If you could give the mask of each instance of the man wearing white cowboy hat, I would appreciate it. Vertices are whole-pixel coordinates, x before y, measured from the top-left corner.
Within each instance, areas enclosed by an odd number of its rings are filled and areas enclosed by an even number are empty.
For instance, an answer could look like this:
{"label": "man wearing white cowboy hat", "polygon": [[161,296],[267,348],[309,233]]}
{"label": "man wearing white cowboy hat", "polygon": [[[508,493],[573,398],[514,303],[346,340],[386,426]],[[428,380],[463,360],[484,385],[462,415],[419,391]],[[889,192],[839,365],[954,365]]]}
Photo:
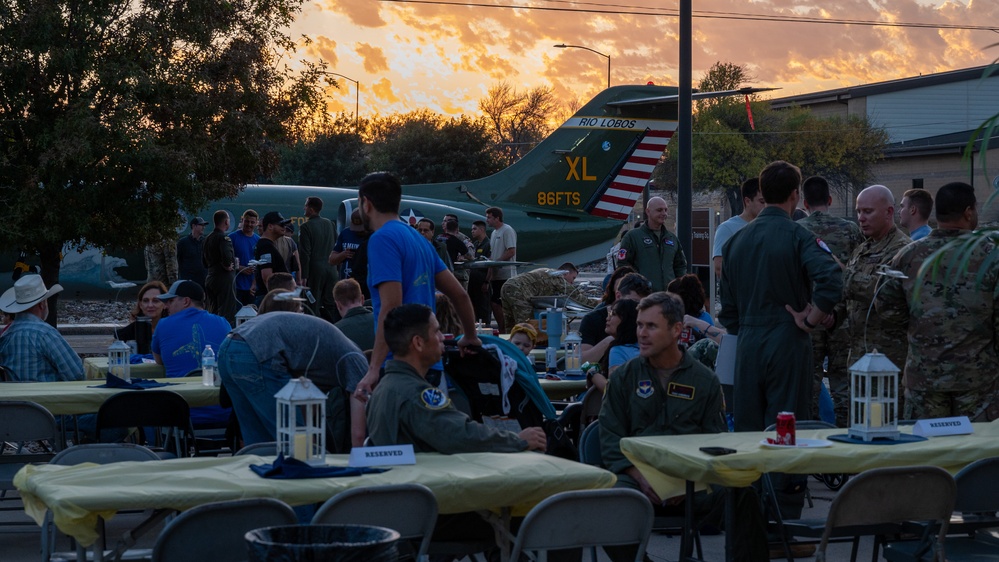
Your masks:
{"label": "man wearing white cowboy hat", "polygon": [[13,322],[0,338],[0,363],[8,369],[11,380],[15,382],[50,382],[60,380],[81,380],[85,377],[81,359],[73,350],[57,329],[45,322],[49,312],[47,299],[64,289],[58,284],[47,290],[39,274],[23,275],[0,298],[0,310],[15,315]]}

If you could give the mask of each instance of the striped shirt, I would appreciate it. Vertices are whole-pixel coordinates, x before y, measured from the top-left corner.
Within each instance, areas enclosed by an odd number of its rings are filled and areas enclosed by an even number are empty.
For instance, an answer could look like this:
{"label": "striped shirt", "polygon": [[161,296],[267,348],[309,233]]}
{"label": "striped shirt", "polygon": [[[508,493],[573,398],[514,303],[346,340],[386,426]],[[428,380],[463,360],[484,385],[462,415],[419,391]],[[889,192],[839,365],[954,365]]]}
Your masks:
{"label": "striped shirt", "polygon": [[17,314],[13,322],[0,338],[0,364],[9,369],[12,382],[51,382],[63,380],[82,380],[84,376],[83,364],[80,358],[58,331],[32,313],[25,312]]}

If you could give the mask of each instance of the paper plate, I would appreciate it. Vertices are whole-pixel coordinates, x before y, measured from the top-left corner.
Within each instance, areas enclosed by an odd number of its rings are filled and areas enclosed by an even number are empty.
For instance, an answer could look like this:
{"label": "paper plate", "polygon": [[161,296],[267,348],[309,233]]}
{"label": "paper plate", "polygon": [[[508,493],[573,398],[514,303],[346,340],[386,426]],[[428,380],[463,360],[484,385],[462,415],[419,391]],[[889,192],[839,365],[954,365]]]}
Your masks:
{"label": "paper plate", "polygon": [[782,445],[769,443],[765,437],[760,443],[764,448],[784,449],[807,448],[823,448],[832,446],[834,442],[824,439],[818,439],[796,438],[796,445]]}

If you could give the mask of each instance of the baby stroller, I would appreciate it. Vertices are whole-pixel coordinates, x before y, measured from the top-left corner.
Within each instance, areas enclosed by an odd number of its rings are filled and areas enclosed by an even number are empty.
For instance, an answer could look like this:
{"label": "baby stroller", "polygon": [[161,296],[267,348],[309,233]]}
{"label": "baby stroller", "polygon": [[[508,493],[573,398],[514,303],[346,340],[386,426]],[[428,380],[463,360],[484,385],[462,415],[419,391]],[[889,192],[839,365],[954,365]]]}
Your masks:
{"label": "baby stroller", "polygon": [[[501,338],[490,336],[480,336],[484,346],[478,353],[462,356],[456,347],[447,347],[444,358],[444,370],[454,383],[464,394],[468,401],[471,417],[477,421],[511,431],[518,432],[527,427],[541,427],[545,430],[547,439],[547,454],[577,460],[577,450],[558,421],[555,409],[539,384],[533,364],[516,346]],[[509,367],[504,367],[503,356],[510,359]],[[503,375],[507,368],[506,383]]]}

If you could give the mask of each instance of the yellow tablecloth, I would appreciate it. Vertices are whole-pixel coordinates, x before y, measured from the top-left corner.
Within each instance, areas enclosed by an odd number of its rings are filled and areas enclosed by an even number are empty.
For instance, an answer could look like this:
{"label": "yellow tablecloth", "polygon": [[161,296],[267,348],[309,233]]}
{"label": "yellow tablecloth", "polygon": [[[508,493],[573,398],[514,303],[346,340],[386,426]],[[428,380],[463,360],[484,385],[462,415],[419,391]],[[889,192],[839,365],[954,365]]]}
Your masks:
{"label": "yellow tablecloth", "polygon": [[[103,357],[92,357],[84,359],[85,379],[104,379],[108,368],[108,360],[106,356]],[[152,363],[142,363],[130,365],[130,376],[140,378],[165,378],[165,369],[163,365]]]}
{"label": "yellow tablecloth", "polygon": [[586,388],[586,380],[556,380],[540,379],[539,382],[543,390],[550,400],[562,400],[585,392]]}
{"label": "yellow tablecloth", "polygon": [[[120,392],[145,392],[107,388],[91,388],[104,383],[98,380],[28,383],[0,383],[0,400],[22,400],[35,402],[45,407],[54,415],[94,414],[110,396]],[[186,378],[156,379],[160,382],[177,383],[170,386],[160,387],[156,390],[167,390],[178,393],[192,406],[218,405],[219,401],[219,387],[204,387],[199,377]]]}
{"label": "yellow tablecloth", "polygon": [[[244,498],[273,497],[295,506],[323,501],[348,488],[417,482],[426,485],[435,493],[441,514],[508,507],[523,511],[555,493],[572,490],[606,488],[615,484],[615,476],[608,471],[547,455],[527,452],[511,454],[489,453],[448,455],[417,454],[417,465],[392,467],[388,472],[353,477],[291,480],[262,479],[249,469],[249,465],[270,462],[274,459],[249,455],[224,458],[189,458],[143,463],[127,462],[104,465],[85,464],[74,466],[25,466],[13,479],[23,498],[26,512],[38,523],[42,523],[46,510],[52,511],[57,528],[88,546],[97,538],[96,525],[98,516],[108,519],[118,511],[128,509],[187,509],[206,503]],[[346,466],[347,456],[327,456],[328,464]]]}
{"label": "yellow tablecloth", "polygon": [[[702,484],[717,484],[734,487],[747,487],[768,471],[800,474],[823,473],[857,473],[873,468],[899,466],[933,465],[955,472],[975,460],[999,455],[999,423],[976,423],[972,435],[930,438],[926,441],[891,445],[863,445],[834,442],[830,448],[772,449],[761,446],[760,441],[768,437],[774,437],[774,433],[755,432],[676,436],[634,437],[621,440],[621,450],[650,482],[660,496],[665,498],[683,494],[686,479]],[[819,438],[846,433],[845,429],[798,431],[798,437]],[[711,456],[699,451],[700,447],[715,446],[736,449],[738,453],[722,456]],[[902,432],[911,432],[911,427],[902,427]]]}

